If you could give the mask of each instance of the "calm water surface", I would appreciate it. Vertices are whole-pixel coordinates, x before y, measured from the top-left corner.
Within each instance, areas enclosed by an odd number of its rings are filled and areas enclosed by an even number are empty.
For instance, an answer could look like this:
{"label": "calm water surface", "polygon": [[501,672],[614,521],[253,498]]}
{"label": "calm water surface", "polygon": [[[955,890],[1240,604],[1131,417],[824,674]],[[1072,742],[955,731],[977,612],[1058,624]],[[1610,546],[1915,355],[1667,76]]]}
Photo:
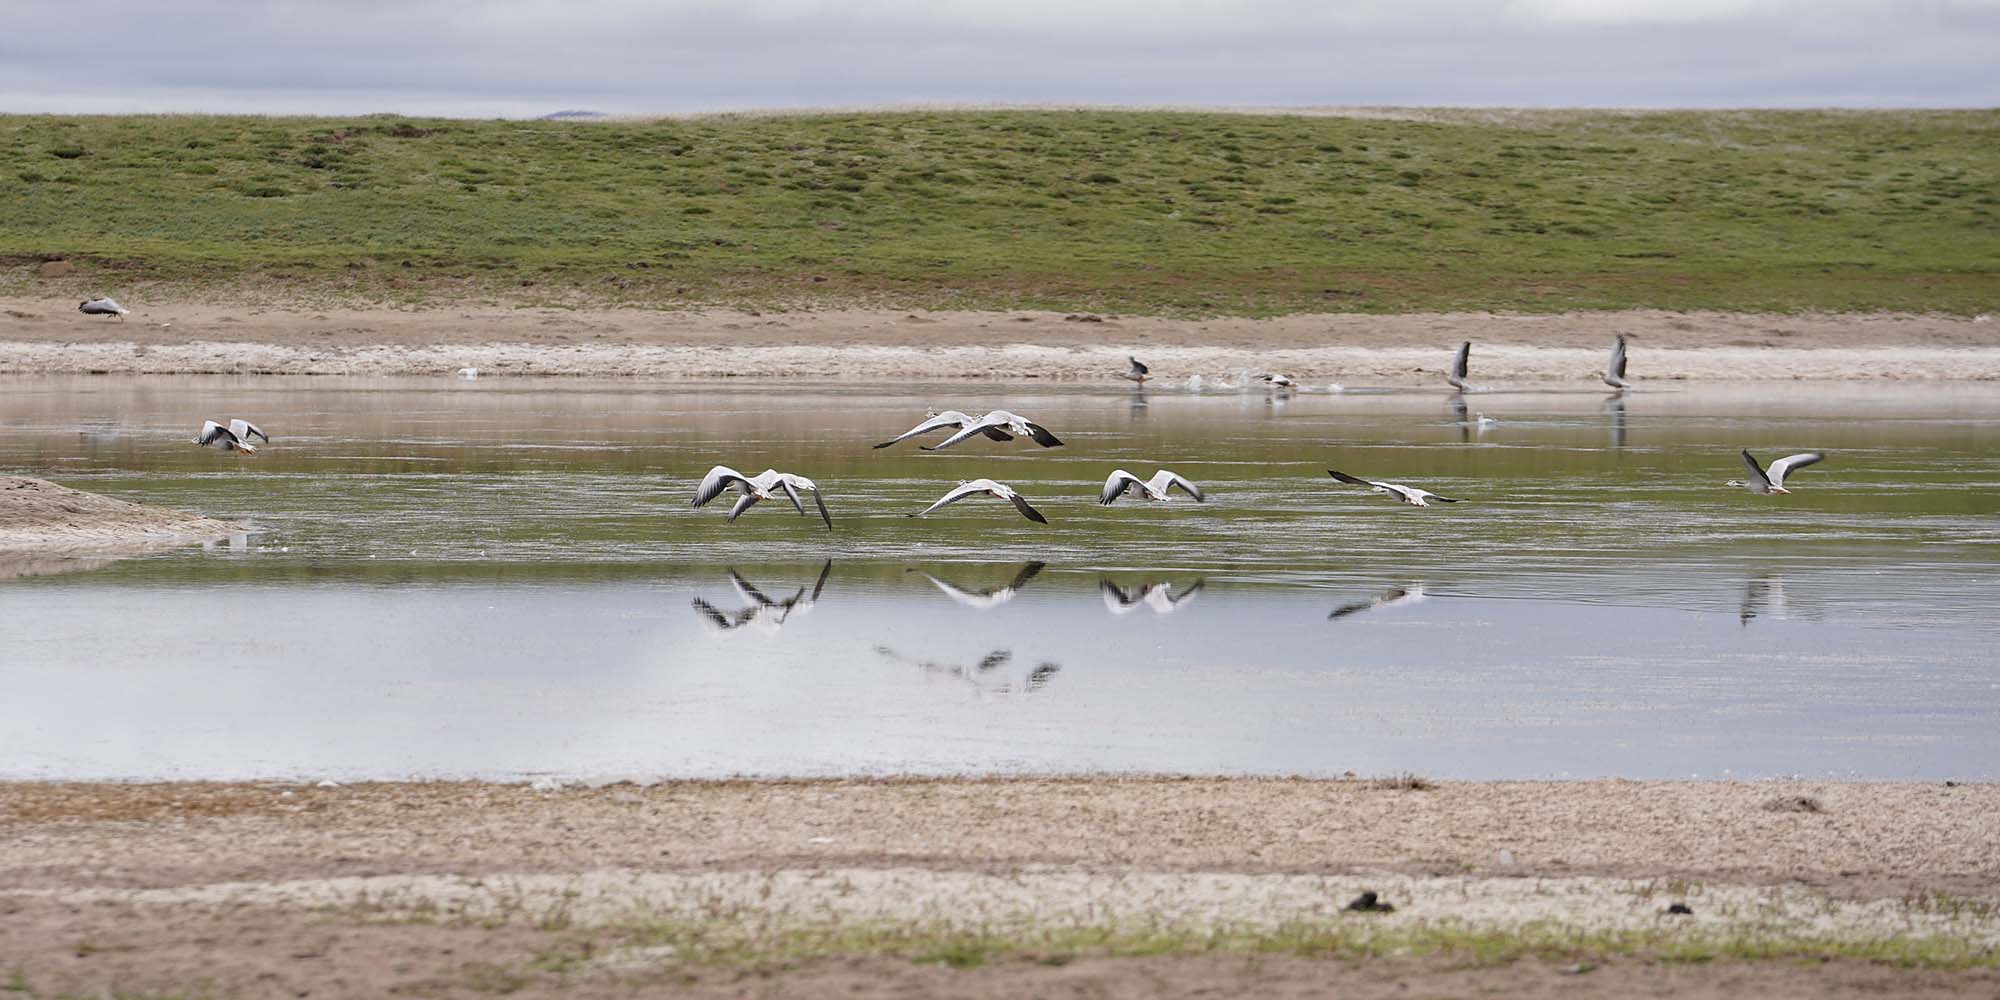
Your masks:
{"label": "calm water surface", "polygon": [[[560,776],[1131,771],[1254,773],[1420,772],[1431,775],[2000,777],[2000,390],[1979,387],[1659,386],[1613,398],[1568,386],[1467,396],[1464,413],[1442,392],[1087,391],[1051,386],[946,386],[221,378],[0,379],[0,471],[43,475],[83,489],[251,521],[253,534],[76,573],[0,580],[0,778]],[[713,463],[801,472],[824,487],[838,531],[769,503],[728,524],[721,504],[691,509],[692,484]],[[1002,406],[1046,423],[1069,443],[1059,450],[975,440],[940,454],[871,448],[935,409]],[[1210,503],[1096,505],[1105,475],[1166,466],[1203,484]],[[1745,445],[1767,460],[1807,448],[1829,452],[1780,498],[1724,488]],[[1043,527],[990,499],[908,519],[962,478],[1010,481],[1051,518]],[[202,418],[257,419],[277,440],[248,460],[185,443]],[[1326,468],[1420,484],[1468,502],[1418,511],[1330,481]]]}

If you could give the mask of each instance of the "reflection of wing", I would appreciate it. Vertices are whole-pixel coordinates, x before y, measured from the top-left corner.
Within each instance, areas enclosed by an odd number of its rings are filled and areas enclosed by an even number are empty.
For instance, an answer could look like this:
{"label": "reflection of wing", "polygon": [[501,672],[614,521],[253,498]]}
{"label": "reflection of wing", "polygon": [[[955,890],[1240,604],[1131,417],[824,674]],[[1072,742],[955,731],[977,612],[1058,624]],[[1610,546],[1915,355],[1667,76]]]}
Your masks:
{"label": "reflection of wing", "polygon": [[1120,615],[1130,612],[1137,604],[1139,597],[1127,591],[1107,577],[1100,579],[1100,594],[1108,611],[1115,615]]}
{"label": "reflection of wing", "polygon": [[1011,660],[1012,654],[1010,650],[1002,649],[996,649],[985,656],[974,666],[977,671],[983,673],[988,672],[1004,665]]}
{"label": "reflection of wing", "polygon": [[1375,606],[1375,600],[1365,600],[1348,603],[1333,610],[1328,616],[1329,620],[1345,617],[1363,611],[1369,610]]}
{"label": "reflection of wing", "polygon": [[765,607],[775,607],[779,603],[772,600],[744,578],[734,568],[730,568],[726,571],[732,585],[743,600]]}
{"label": "reflection of wing", "polygon": [[810,600],[816,603],[820,598],[824,587],[829,577],[833,567],[833,561],[829,558],[825,562],[819,574],[816,582],[812,590]]}
{"label": "reflection of wing", "polygon": [[1058,664],[1050,662],[1043,662],[1030,672],[1026,680],[1025,687],[1030,691],[1037,691],[1044,687],[1061,668]]}
{"label": "reflection of wing", "polygon": [[726,630],[733,627],[728,617],[710,603],[699,597],[695,597],[692,601],[692,607],[717,627]]}
{"label": "reflection of wing", "polygon": [[1024,586],[1033,579],[1044,569],[1046,564],[1040,561],[1030,561],[1022,566],[1017,572],[1008,585],[1008,589],[1017,590]]}

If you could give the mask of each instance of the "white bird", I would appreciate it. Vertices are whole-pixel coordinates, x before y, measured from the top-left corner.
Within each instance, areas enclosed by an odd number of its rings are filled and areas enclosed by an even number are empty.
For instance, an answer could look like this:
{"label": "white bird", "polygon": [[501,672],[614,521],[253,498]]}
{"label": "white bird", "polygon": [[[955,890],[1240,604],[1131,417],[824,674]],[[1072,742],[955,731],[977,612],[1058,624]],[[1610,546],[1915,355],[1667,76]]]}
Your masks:
{"label": "white bird", "polygon": [[464,367],[457,370],[458,377],[468,380],[474,380],[478,378],[479,374],[479,369],[475,367]]}
{"label": "white bird", "polygon": [[122,319],[130,311],[109,297],[99,297],[82,301],[79,306],[79,311],[87,315],[115,315]]}
{"label": "white bird", "polygon": [[[946,428],[960,428],[975,422],[975,418],[956,410],[928,412],[925,420],[897,437],[873,446],[877,449],[885,448],[915,436]],[[1004,441],[1014,440],[1012,435],[996,426],[980,432],[993,440]]]}
{"label": "white bird", "polygon": [[1625,378],[1627,361],[1626,352],[1626,334],[1617,334],[1609,355],[1606,368],[1602,376],[1602,381],[1613,388],[1623,390],[1629,386]]}
{"label": "white bird", "polygon": [[960,605],[980,609],[988,609],[1012,600],[1020,590],[1043,570],[1045,563],[1038,561],[1032,561],[1023,565],[1008,583],[1003,586],[975,590],[956,586],[922,570],[910,570],[923,576],[948,597]]}
{"label": "white bird", "polygon": [[1391,588],[1368,600],[1349,603],[1336,608],[1328,615],[1329,621],[1376,608],[1385,608],[1420,602],[1426,598],[1424,586],[1420,583],[1407,587],[1399,587]]}
{"label": "white bird", "polygon": [[1180,475],[1169,470],[1161,469],[1149,480],[1143,481],[1123,469],[1116,469],[1107,479],[1099,500],[1101,505],[1109,505],[1137,486],[1140,499],[1151,501],[1168,501],[1170,488],[1178,487],[1198,502],[1205,502],[1205,498],[1197,486]]}
{"label": "white bird", "polygon": [[1372,487],[1374,491],[1383,493],[1403,503],[1417,507],[1427,507],[1429,499],[1447,503],[1462,502],[1458,499],[1446,497],[1418,488],[1395,483],[1366,480],[1351,476],[1335,470],[1328,470],[1330,476],[1341,482]]}
{"label": "white bird", "polygon": [[267,444],[270,442],[268,435],[255,425],[243,419],[232,419],[228,424],[230,432],[240,440],[246,440],[250,437],[255,437]]}
{"label": "white bird", "polygon": [[1782,485],[1791,471],[1820,462],[1825,456],[1817,452],[1795,454],[1772,462],[1767,470],[1761,467],[1753,456],[1746,449],[1741,451],[1741,456],[1751,476],[1749,480],[1730,480],[1725,486],[1742,487],[1758,495],[1785,494],[1791,492]]}
{"label": "white bird", "polygon": [[[241,424],[247,428],[247,423],[242,421],[232,421],[232,427],[226,427],[212,420],[204,422],[198,435],[193,441],[196,445],[218,447],[228,451],[236,451],[246,454],[254,454],[257,448],[242,440],[242,435],[233,429],[233,425]],[[260,437],[262,432],[258,431]]]}
{"label": "white bird", "polygon": [[1024,517],[1036,522],[1047,524],[1047,519],[1010,486],[990,479],[982,478],[960,484],[924,510],[909,516],[918,517],[924,516],[940,508],[970,496],[985,494],[1010,501]]}
{"label": "white bird", "polygon": [[1008,411],[995,410],[966,425],[958,432],[935,446],[923,446],[923,450],[932,451],[943,450],[961,442],[974,435],[983,434],[991,437],[990,431],[997,429],[1012,437],[1028,437],[1044,448],[1062,446],[1063,442],[1041,425]]}
{"label": "white bird", "polygon": [[805,477],[768,469],[754,477],[748,477],[728,467],[719,465],[712,468],[699,485],[692,501],[693,506],[703,506],[733,486],[741,495],[729,513],[727,520],[733,521],[759,501],[769,499],[780,492],[790,500],[801,515],[806,514],[797,492],[804,490],[813,494],[819,511],[828,530],[832,531],[832,522],[821,492],[813,481]]}
{"label": "white bird", "polygon": [[1484,415],[1482,411],[1475,414],[1476,418],[1476,426],[1483,432],[1485,429],[1498,423],[1496,419]]}
{"label": "white bird", "polygon": [[1458,349],[1453,361],[1451,370],[1448,376],[1448,382],[1461,393],[1467,391],[1468,387],[1466,381],[1468,373],[1469,353],[1471,345],[1471,341],[1464,341]]}
{"label": "white bird", "polygon": [[1297,383],[1288,376],[1280,374],[1262,374],[1256,377],[1273,387],[1283,389],[1290,389],[1295,387]]}
{"label": "white bird", "polygon": [[1128,356],[1129,367],[1128,371],[1123,377],[1134,382],[1142,384],[1146,381],[1149,375],[1149,367],[1133,357]]}
{"label": "white bird", "polygon": [[1115,615],[1122,615],[1134,610],[1142,603],[1159,615],[1171,614],[1182,604],[1192,601],[1205,585],[1205,580],[1198,579],[1182,591],[1174,592],[1170,582],[1162,581],[1143,584],[1135,592],[1119,586],[1108,577],[1100,578],[1100,594],[1108,611]]}

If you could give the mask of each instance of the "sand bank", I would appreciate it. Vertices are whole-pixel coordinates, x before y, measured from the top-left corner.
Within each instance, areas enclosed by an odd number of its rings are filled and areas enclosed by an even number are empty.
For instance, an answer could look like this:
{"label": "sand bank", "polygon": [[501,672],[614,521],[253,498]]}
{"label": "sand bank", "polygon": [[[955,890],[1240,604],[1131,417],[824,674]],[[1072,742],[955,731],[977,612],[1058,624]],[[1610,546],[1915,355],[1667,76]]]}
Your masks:
{"label": "sand bank", "polygon": [[[344,995],[390,992],[598,995],[676,984],[694,995],[889,994],[1191,995],[1199,991],[1300,993],[1395,978],[1414,996],[1568,988],[1592,995],[1935,993],[2000,987],[2000,786],[1891,783],[1510,782],[1441,784],[1267,779],[1005,780],[732,782],[544,788],[466,784],[0,785],[0,946],[33,989]],[[1395,904],[1394,913],[1356,914],[1345,906],[1364,890]]]}
{"label": "sand bank", "polygon": [[155,549],[225,538],[248,530],[247,526],[170,509],[138,504],[76,490],[31,477],[0,476],[0,578],[87,568],[115,558]]}
{"label": "sand bank", "polygon": [[1426,383],[1439,380],[1458,341],[1473,340],[1473,381],[1590,381],[1601,368],[1611,335],[1622,331],[1633,339],[1630,374],[1635,380],[1902,379],[2000,380],[2000,326],[1986,318],[1871,314],[1786,316],[1644,311],[1542,315],[1446,314],[1375,316],[1348,314],[1201,320],[1048,313],[905,312],[593,311],[486,307],[428,310],[249,310],[205,303],[141,308],[125,322],[79,316],[71,304],[0,300],[0,373],[106,373],[443,374],[474,366],[483,374],[670,377],[787,376],[868,379],[1030,378],[1117,383],[1128,355],[1139,355],[1168,384],[1278,370],[1314,382]]}

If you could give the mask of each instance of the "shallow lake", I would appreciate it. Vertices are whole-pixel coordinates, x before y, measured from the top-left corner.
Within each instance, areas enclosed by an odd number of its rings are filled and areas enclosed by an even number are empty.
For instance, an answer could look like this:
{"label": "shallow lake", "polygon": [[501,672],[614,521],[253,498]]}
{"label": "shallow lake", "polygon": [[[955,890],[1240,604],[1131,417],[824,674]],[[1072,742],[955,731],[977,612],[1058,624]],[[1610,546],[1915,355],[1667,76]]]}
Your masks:
{"label": "shallow lake", "polygon": [[[1652,385],[1613,398],[1572,385],[1450,396],[1435,390],[1270,393],[1216,386],[1117,391],[1030,386],[408,379],[0,378],[0,471],[251,522],[249,535],[68,573],[0,580],[0,778],[587,777],[1117,771],[1306,774],[1417,772],[1436,777],[1823,775],[1827,777],[2000,777],[2000,389],[1980,386]],[[771,502],[727,523],[727,501],[692,509],[693,484],[713,464],[804,473],[823,487],[837,530]],[[974,440],[942,453],[872,448],[938,407],[978,412],[1002,405],[1049,425],[1065,448]],[[1096,504],[1106,474],[1121,467],[1144,476],[1168,466],[1204,486],[1210,502]],[[1738,447],[1765,458],[1824,449],[1788,496],[1760,497],[1721,484],[1742,475]],[[991,498],[909,518],[962,478],[1011,482],[1050,518],[1038,526]],[[256,419],[275,441],[247,459],[187,443],[203,417]],[[1421,485],[1467,502],[1415,510],[1329,479],[1327,468]]]}

